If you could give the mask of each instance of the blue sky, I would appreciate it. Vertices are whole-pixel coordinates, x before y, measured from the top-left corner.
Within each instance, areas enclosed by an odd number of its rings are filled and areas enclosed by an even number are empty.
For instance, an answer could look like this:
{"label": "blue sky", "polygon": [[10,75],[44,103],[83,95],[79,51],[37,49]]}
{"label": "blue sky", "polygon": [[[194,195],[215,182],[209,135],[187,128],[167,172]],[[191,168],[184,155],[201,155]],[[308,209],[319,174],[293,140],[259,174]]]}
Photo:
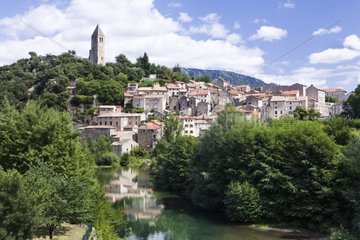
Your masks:
{"label": "blue sky", "polygon": [[29,51],[36,51],[41,54],[52,53],[56,54],[69,49],[75,49],[80,56],[87,57],[90,46],[89,37],[98,22],[106,35],[106,61],[113,61],[114,57],[120,53],[125,53],[132,61],[146,50],[152,61],[172,67],[177,63],[186,67],[229,70],[257,77],[266,81],[281,84],[289,84],[300,82],[308,85],[313,84],[320,87],[342,87],[349,91],[354,89],[360,82],[360,30],[358,26],[359,18],[360,1],[356,0],[228,0],[221,1],[217,0],[106,0],[102,1],[90,0],[2,0],[2,7],[0,11],[0,65],[11,63],[21,57],[26,57]]}

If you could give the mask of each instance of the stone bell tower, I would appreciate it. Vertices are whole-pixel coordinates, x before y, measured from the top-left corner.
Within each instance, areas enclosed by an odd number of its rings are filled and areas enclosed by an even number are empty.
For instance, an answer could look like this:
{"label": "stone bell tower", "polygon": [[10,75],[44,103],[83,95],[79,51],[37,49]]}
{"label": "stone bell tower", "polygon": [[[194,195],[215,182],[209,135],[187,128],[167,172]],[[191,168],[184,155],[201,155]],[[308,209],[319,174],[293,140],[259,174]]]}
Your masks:
{"label": "stone bell tower", "polygon": [[99,64],[104,65],[105,63],[105,41],[105,36],[101,29],[100,29],[99,25],[97,25],[91,37],[91,49],[89,52],[89,62],[96,64]]}

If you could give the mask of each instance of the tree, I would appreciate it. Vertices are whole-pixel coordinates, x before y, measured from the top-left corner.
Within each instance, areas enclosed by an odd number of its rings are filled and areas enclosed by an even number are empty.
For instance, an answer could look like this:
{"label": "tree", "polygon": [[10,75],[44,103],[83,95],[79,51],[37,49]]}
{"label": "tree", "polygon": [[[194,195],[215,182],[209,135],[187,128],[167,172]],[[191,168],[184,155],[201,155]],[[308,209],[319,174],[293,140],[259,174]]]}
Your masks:
{"label": "tree", "polygon": [[26,192],[22,177],[16,170],[10,170],[6,172],[0,167],[0,239],[31,239],[34,234],[37,224],[36,211],[33,206],[36,204],[32,195],[27,195]]}
{"label": "tree", "polygon": [[144,57],[140,57],[136,59],[136,63],[135,65],[140,68],[144,71],[146,77],[148,77],[150,73],[150,69],[151,65],[149,62],[149,59],[147,53],[145,52],[143,56]]}
{"label": "tree", "polygon": [[360,188],[358,184],[360,180],[360,134],[356,132],[350,139],[348,143],[343,150],[343,157],[342,162],[344,166],[344,173],[343,180],[346,184],[341,189],[347,201],[347,206],[351,206],[349,210],[351,213],[350,221],[351,223],[350,225],[354,233],[360,234]]}
{"label": "tree", "polygon": [[360,86],[359,84],[355,90],[344,103],[343,107],[344,111],[343,111],[342,115],[345,116],[349,118],[360,118]]}
{"label": "tree", "polygon": [[309,112],[304,108],[306,107],[301,106],[297,106],[295,110],[294,111],[294,118],[297,119],[301,120],[305,120],[309,119]]}
{"label": "tree", "polygon": [[262,210],[260,195],[256,188],[246,182],[245,183],[235,182],[231,182],[225,194],[224,200],[225,210],[226,215],[233,221],[237,221],[245,223],[252,222],[256,221],[261,216]]}
{"label": "tree", "polygon": [[340,102],[339,101],[339,100],[336,96],[332,96],[326,95],[325,98],[325,102],[336,103]]}
{"label": "tree", "polygon": [[164,137],[166,141],[171,142],[173,141],[181,134],[182,128],[181,124],[177,116],[173,114],[170,114],[165,117],[165,122],[164,120],[165,125],[164,132]]}
{"label": "tree", "polygon": [[117,164],[119,162],[119,158],[115,154],[111,144],[112,142],[110,138],[105,135],[101,135],[95,140],[88,140],[88,145],[91,152],[95,159],[96,164],[99,165],[107,165],[109,166]]}
{"label": "tree", "polygon": [[0,111],[0,137],[3,141],[0,141],[0,165],[6,170],[11,169],[15,169],[24,174],[31,166],[35,166],[42,162],[54,166],[55,170],[59,172],[64,172],[71,176],[77,176],[89,179],[93,178],[93,163],[88,150],[83,144],[80,135],[73,125],[70,115],[67,113],[60,112],[54,109],[48,109],[42,106],[40,102],[30,101],[25,108],[19,111],[12,106],[5,102]]}
{"label": "tree", "polygon": [[79,179],[55,172],[54,170],[42,164],[37,168],[30,169],[24,176],[25,186],[28,195],[32,196],[36,199],[36,203],[34,207],[37,211],[40,224],[45,226],[48,231],[49,238],[52,239],[54,231],[64,222],[75,224],[88,223],[91,219],[91,194],[92,189],[89,181]]}
{"label": "tree", "polygon": [[212,82],[212,80],[209,76],[205,75],[203,75],[198,77],[197,78],[196,76],[195,81],[199,82],[203,82],[210,83]]}
{"label": "tree", "polygon": [[154,154],[155,158],[152,167],[152,172],[155,188],[168,191],[183,192],[189,191],[186,186],[189,182],[190,170],[191,165],[195,151],[197,143],[196,139],[192,137],[186,136],[179,136],[170,143],[164,141],[160,141],[157,145],[154,150]]}

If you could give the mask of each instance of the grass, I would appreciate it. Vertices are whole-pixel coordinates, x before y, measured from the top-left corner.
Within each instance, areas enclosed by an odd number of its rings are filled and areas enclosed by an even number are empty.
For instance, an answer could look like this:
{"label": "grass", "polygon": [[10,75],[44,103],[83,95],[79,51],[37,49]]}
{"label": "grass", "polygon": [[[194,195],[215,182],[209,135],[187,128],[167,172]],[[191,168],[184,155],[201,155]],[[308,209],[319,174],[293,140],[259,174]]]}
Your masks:
{"label": "grass", "polygon": [[[53,238],[55,240],[81,240],[84,234],[87,227],[86,225],[80,226],[79,225],[63,224],[62,226],[55,231]],[[34,238],[34,240],[40,240],[49,239],[49,237],[48,236],[44,237]],[[44,232],[40,233],[42,234],[46,234],[46,230],[44,228]]]}

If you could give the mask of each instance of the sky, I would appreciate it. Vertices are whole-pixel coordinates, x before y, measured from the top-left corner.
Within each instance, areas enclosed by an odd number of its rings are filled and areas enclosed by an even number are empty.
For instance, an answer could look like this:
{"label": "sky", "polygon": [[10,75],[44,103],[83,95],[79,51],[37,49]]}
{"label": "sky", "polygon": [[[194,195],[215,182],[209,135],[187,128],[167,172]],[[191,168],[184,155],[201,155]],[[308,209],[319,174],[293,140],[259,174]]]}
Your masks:
{"label": "sky", "polygon": [[255,77],[267,82],[286,85],[295,83],[312,84],[320,88],[339,87],[351,92],[360,82],[360,0],[194,0],[16,0],[1,0],[0,17],[0,66],[13,63],[18,59],[28,57],[31,50],[41,54],[57,54],[74,49],[80,57],[88,57],[90,46],[90,36],[98,23],[105,34],[106,62],[113,62],[116,56],[123,52],[132,62],[146,51],[151,62],[172,67],[178,64],[183,67],[227,70]]}

